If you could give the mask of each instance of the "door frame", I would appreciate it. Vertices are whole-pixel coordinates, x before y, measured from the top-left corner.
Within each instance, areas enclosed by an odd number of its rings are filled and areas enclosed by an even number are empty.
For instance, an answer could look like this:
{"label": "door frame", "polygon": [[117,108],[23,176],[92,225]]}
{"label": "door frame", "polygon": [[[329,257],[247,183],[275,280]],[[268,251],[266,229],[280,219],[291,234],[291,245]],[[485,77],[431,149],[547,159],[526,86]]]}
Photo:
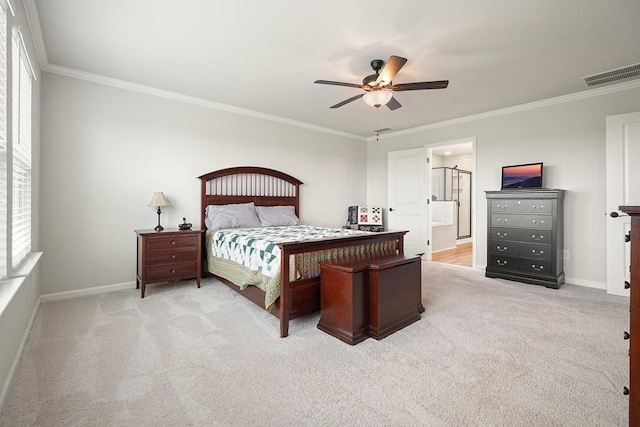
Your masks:
{"label": "door frame", "polygon": [[606,288],[609,294],[624,296],[629,296],[629,290],[624,288],[624,281],[628,276],[628,244],[623,243],[622,236],[629,230],[630,224],[629,217],[625,215],[615,218],[610,217],[609,213],[618,211],[619,206],[636,202],[629,199],[628,187],[625,186],[625,179],[630,167],[628,158],[625,154],[625,126],[630,125],[636,125],[640,120],[640,111],[622,114],[606,116],[606,144],[605,148],[606,160],[605,167],[606,185],[606,241],[607,247],[606,251],[607,265]]}
{"label": "door frame", "polygon": [[[472,268],[476,268],[477,250],[477,226],[476,201],[478,196],[477,191],[477,186],[476,182],[478,169],[477,167],[476,146],[476,137],[469,137],[459,139],[426,144],[427,156],[430,160],[427,166],[427,173],[431,177],[432,163],[432,149],[447,146],[462,144],[471,142],[472,146],[472,161],[473,167],[471,183],[472,192],[471,205],[471,240],[473,245],[472,256]],[[432,222],[431,209],[429,209],[427,215],[427,234],[432,237]],[[432,245],[428,245],[428,250],[426,255],[428,260],[431,260],[432,255],[431,250]],[[431,195],[431,190],[429,187],[428,191]]]}

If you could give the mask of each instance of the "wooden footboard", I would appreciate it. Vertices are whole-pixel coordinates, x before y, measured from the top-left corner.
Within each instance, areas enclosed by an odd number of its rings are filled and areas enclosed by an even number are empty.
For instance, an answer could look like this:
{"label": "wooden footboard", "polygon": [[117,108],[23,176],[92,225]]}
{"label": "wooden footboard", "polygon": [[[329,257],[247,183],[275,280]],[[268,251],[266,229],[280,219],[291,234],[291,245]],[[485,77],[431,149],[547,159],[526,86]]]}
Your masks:
{"label": "wooden footboard", "polygon": [[[403,255],[403,241],[406,231],[365,234],[348,238],[330,239],[323,239],[310,241],[285,243],[279,244],[281,251],[281,272],[280,297],[278,303],[278,316],[280,320],[280,337],[288,337],[289,323],[291,319],[315,312],[320,309],[320,263],[325,262],[340,262],[362,260],[370,260],[397,255]],[[295,277],[283,273],[291,271],[291,262],[295,263]]]}

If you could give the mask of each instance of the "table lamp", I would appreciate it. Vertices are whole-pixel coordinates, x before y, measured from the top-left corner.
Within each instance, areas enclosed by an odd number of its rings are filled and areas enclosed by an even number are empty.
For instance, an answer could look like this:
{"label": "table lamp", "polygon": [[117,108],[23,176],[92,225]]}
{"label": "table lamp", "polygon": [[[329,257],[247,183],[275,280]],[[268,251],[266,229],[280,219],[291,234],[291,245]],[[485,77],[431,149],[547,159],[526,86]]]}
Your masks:
{"label": "table lamp", "polygon": [[157,207],[158,225],[153,229],[157,231],[161,231],[164,229],[160,223],[161,207],[170,206],[170,202],[164,196],[163,192],[154,192],[151,200],[148,205],[150,207]]}

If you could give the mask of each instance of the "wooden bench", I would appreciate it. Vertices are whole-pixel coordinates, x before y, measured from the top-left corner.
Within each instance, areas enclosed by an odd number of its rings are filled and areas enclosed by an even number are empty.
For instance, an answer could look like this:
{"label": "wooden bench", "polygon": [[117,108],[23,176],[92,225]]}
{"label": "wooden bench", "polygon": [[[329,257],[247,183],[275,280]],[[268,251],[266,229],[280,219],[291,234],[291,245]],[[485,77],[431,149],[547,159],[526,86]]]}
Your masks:
{"label": "wooden bench", "polygon": [[402,255],[377,259],[364,259],[334,264],[327,263],[321,265],[321,316],[318,325],[319,329],[349,344],[354,345],[370,337],[379,340],[420,319],[420,315],[424,310],[421,300],[421,256],[406,257]]}

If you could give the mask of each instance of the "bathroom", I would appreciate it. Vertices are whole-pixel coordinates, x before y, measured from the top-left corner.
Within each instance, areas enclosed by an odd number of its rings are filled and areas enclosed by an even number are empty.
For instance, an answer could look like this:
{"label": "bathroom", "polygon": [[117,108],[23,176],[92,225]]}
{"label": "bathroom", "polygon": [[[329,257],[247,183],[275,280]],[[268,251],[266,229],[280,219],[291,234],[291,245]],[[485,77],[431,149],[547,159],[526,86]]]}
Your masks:
{"label": "bathroom", "polygon": [[[472,232],[472,184],[473,168],[472,149],[471,144],[460,144],[450,147],[441,147],[432,151],[431,185],[432,193],[431,201],[432,249],[432,260],[446,262],[447,257],[453,257],[459,260],[461,254],[471,254],[473,241]],[[461,264],[471,266],[470,257],[465,256]]]}

